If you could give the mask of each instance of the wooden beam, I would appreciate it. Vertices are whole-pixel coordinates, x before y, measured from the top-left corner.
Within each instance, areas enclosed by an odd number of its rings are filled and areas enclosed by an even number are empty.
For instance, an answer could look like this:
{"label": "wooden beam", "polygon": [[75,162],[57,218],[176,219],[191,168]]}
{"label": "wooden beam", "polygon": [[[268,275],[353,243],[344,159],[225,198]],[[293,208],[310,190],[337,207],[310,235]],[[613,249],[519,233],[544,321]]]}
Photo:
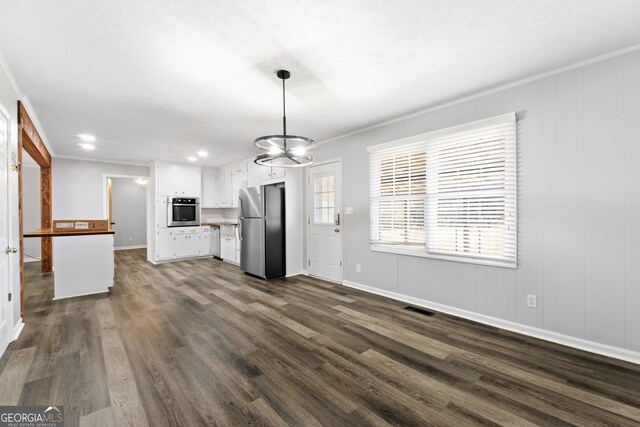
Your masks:
{"label": "wooden beam", "polygon": [[[48,228],[52,226],[51,189],[51,156],[38,132],[36,127],[22,103],[18,100],[18,155],[19,169],[18,173],[19,191],[19,221],[20,253],[20,284],[21,314],[24,318],[24,235],[23,222],[22,165],[22,149],[26,151],[40,167],[41,201],[41,228]],[[41,272],[52,272],[52,242],[50,237],[41,239]]]}
{"label": "wooden beam", "polygon": [[[41,213],[41,228],[48,228],[52,227],[51,180],[51,167],[41,167],[40,172],[40,193],[41,197],[40,201]],[[52,260],[52,242],[51,237],[43,237],[41,240],[41,272],[49,272],[53,271]]]}
{"label": "wooden beam", "polygon": [[41,168],[47,168],[51,166],[51,157],[33,122],[29,116],[23,104],[18,100],[18,128],[20,133],[23,133],[23,147],[25,150]]}

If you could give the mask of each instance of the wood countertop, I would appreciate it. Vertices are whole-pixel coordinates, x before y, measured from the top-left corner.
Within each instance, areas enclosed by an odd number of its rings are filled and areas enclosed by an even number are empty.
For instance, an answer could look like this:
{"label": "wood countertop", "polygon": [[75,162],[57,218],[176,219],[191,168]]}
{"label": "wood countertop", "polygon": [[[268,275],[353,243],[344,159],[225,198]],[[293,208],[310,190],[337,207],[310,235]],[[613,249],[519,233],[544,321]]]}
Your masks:
{"label": "wood countertop", "polygon": [[112,229],[104,230],[55,230],[55,231],[51,228],[42,228],[40,229],[32,230],[24,233],[24,238],[37,237],[50,237],[65,236],[88,235],[114,234],[116,233]]}
{"label": "wood countertop", "polygon": [[236,222],[229,222],[222,221],[218,222],[203,222],[202,221],[201,226],[213,226],[232,225],[238,225],[238,223]]}

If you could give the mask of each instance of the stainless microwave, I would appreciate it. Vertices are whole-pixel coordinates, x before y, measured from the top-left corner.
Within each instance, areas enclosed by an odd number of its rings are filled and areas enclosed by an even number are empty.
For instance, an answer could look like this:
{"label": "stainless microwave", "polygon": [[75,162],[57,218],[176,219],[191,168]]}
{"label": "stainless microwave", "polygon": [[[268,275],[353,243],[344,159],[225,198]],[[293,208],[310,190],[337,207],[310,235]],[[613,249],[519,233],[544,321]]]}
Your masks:
{"label": "stainless microwave", "polygon": [[200,207],[199,198],[168,198],[167,203],[167,227],[193,226],[200,226]]}

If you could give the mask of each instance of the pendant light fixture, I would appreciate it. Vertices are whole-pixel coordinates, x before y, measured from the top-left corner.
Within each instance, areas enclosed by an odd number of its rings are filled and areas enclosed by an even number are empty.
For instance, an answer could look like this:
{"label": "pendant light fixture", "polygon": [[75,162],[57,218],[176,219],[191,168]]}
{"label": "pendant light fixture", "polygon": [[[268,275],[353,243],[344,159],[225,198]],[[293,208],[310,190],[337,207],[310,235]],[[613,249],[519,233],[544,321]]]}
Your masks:
{"label": "pendant light fixture", "polygon": [[315,142],[308,137],[292,135],[287,135],[286,119],[285,81],[290,78],[290,72],[286,70],[279,70],[276,76],[282,80],[283,106],[283,131],[281,135],[269,135],[260,137],[254,140],[254,145],[259,148],[267,152],[258,156],[253,160],[257,164],[266,166],[285,167],[304,167],[314,163],[314,158],[308,154],[308,150],[315,148]]}

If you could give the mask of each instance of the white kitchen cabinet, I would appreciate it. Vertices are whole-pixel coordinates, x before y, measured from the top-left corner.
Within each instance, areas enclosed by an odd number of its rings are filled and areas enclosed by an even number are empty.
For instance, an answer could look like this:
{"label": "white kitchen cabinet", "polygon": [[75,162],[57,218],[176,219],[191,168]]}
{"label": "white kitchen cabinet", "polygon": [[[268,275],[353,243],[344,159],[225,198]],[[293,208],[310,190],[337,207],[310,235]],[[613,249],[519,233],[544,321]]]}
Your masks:
{"label": "white kitchen cabinet", "polygon": [[158,195],[167,196],[179,196],[181,193],[181,165],[177,164],[163,163],[158,163],[157,168]]}
{"label": "white kitchen cabinet", "polygon": [[274,167],[264,166],[253,163],[249,164],[248,179],[248,186],[251,187],[262,185],[263,183],[276,180],[283,180],[285,176],[285,169],[280,167]]}
{"label": "white kitchen cabinet", "polygon": [[232,207],[231,188],[232,176],[232,172],[231,168],[223,168],[220,172],[218,184],[218,207],[225,208]]}
{"label": "white kitchen cabinet", "polygon": [[158,183],[157,190],[157,195],[162,196],[173,196],[196,197],[201,197],[201,171],[200,167],[195,166],[165,163],[157,163],[157,179]]}
{"label": "white kitchen cabinet", "polygon": [[218,174],[216,169],[210,168],[202,168],[202,185],[201,208],[218,208]]}
{"label": "white kitchen cabinet", "polygon": [[208,226],[204,226],[201,228],[200,241],[200,245],[199,256],[206,256],[211,255],[211,228]]}
{"label": "white kitchen cabinet", "polygon": [[181,196],[188,197],[201,197],[201,189],[202,185],[201,178],[201,168],[192,166],[182,165],[181,168],[181,176],[180,180],[181,186]]}
{"label": "white kitchen cabinet", "polygon": [[271,170],[271,179],[273,180],[280,179],[284,178],[286,174],[285,169],[286,168],[278,167],[272,167]]}
{"label": "white kitchen cabinet", "polygon": [[236,238],[233,236],[221,236],[220,246],[220,257],[224,260],[234,263],[238,263]]}
{"label": "white kitchen cabinet", "polygon": [[190,257],[194,257],[199,256],[200,250],[200,234],[174,234],[174,257],[179,258]]}
{"label": "white kitchen cabinet", "polygon": [[248,184],[248,177],[247,172],[241,172],[243,173],[232,174],[231,181],[231,192],[232,196],[231,205],[233,207],[238,207],[238,203],[239,193],[240,189],[247,188]]}
{"label": "white kitchen cabinet", "polygon": [[156,253],[156,259],[159,260],[170,259],[174,257],[174,237],[171,229],[163,229],[157,230]]}
{"label": "white kitchen cabinet", "polygon": [[167,197],[158,197],[156,204],[156,213],[157,229],[163,229],[167,228],[167,217],[168,213],[167,208]]}

